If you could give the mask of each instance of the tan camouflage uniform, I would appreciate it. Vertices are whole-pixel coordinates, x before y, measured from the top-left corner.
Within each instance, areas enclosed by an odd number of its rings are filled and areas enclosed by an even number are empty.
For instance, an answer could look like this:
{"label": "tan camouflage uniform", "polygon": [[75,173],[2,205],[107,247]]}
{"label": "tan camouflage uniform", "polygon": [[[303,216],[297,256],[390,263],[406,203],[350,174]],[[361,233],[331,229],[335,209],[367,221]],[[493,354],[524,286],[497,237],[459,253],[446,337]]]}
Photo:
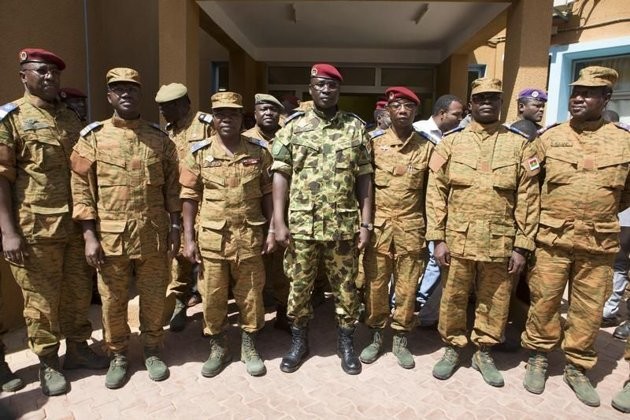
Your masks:
{"label": "tan camouflage uniform", "polygon": [[14,217],[27,244],[26,249],[29,255],[21,265],[11,263],[10,267],[16,281],[22,289],[24,300],[24,315],[31,350],[39,356],[56,355],[62,332],[69,341],[83,342],[90,337],[92,328],[87,316],[91,298],[91,280],[83,251],[84,247],[80,227],[71,221],[72,200],[71,196],[69,158],[73,146],[79,136],[80,122],[74,113],[61,103],[44,107],[36,106],[34,97],[27,93],[24,97],[2,107],[0,122],[0,174],[11,183]]}
{"label": "tan camouflage uniform", "polygon": [[[537,227],[539,195],[536,164],[532,164],[529,159],[535,156],[535,151],[525,138],[510,131],[499,123],[483,125],[473,121],[464,129],[446,136],[436,147],[432,157],[426,208],[428,224],[426,239],[446,242],[451,254],[450,266],[446,271],[438,328],[442,338],[447,344],[462,348],[468,343],[466,311],[470,290],[474,287],[476,298],[475,320],[471,340],[478,346],[491,346],[500,342],[506,323],[513,280],[506,269],[514,247],[534,250],[534,235]],[[433,165],[434,160],[445,162],[441,167]]]}
{"label": "tan camouflage uniform", "polygon": [[320,112],[312,108],[304,112],[296,113],[276,135],[272,149],[274,160],[272,170],[280,172],[290,177],[290,187],[288,213],[289,228],[293,239],[293,247],[286,250],[284,265],[286,275],[291,279],[288,307],[288,315],[295,327],[305,327],[312,315],[310,299],[319,264],[321,264],[335,297],[337,319],[340,327],[353,327],[358,317],[359,302],[354,282],[357,274],[357,251],[354,241],[359,226],[359,215],[355,188],[358,176],[373,173],[370,161],[369,145],[363,123],[352,114],[340,111],[329,121]]}
{"label": "tan camouflage uniform", "polygon": [[174,143],[155,125],[141,119],[127,120],[114,116],[110,119],[90,125],[83,130],[72,156],[74,209],[73,216],[75,220],[96,220],[97,232],[106,258],[98,277],[98,284],[103,304],[103,321],[106,342],[111,352],[122,353],[127,349],[130,334],[127,318],[129,282],[135,277],[140,300],[140,323],[141,339],[145,348],[157,348],[161,343],[163,334],[162,319],[168,277],[167,238],[170,223],[168,212],[180,212],[177,151]]}
{"label": "tan camouflage uniform", "polygon": [[[630,133],[625,129],[601,120],[585,123],[569,122],[550,128],[537,140],[538,155],[545,173],[541,194],[540,228],[536,237],[537,248],[535,262],[529,276],[531,302],[526,329],[521,336],[524,348],[546,352],[551,351],[560,341],[567,360],[572,364],[585,369],[593,368],[597,360],[594,344],[601,322],[603,306],[612,289],[613,260],[619,248],[618,235],[621,229],[616,215],[630,205],[630,181],[628,177],[630,157]],[[562,327],[559,313],[562,295],[568,281],[570,286],[569,308],[566,321]]]}
{"label": "tan camouflage uniform", "polygon": [[372,134],[372,146],[374,158],[375,188],[375,204],[374,231],[371,237],[371,243],[365,252],[364,263],[366,279],[366,324],[371,328],[385,328],[390,313],[388,285],[392,274],[394,277],[396,302],[391,326],[394,330],[411,331],[414,325],[415,297],[418,279],[424,270],[426,259],[424,202],[426,185],[428,176],[428,164],[433,145],[413,131],[408,139],[399,139],[392,128],[385,131],[378,130]]}

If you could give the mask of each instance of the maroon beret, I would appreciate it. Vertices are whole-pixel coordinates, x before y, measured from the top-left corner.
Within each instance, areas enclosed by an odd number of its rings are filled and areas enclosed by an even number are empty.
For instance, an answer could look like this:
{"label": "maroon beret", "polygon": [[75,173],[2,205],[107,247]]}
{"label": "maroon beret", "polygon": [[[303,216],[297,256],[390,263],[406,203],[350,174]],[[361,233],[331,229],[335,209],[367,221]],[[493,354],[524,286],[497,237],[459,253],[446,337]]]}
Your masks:
{"label": "maroon beret", "polygon": [[329,64],[325,64],[316,64],[312,66],[311,71],[311,77],[329,78],[337,80],[341,82],[344,81],[339,71],[333,66]]}
{"label": "maroon beret", "polygon": [[64,70],[66,66],[64,62],[60,57],[53,53],[49,51],[43,49],[35,48],[25,48],[20,51],[19,56],[19,60],[20,64],[31,62],[39,62],[48,63],[56,65],[59,70]]}
{"label": "maroon beret", "polygon": [[80,90],[75,88],[67,87],[65,88],[61,88],[59,94],[62,99],[71,98],[87,98],[87,95],[85,94]]}
{"label": "maroon beret", "polygon": [[402,98],[410,100],[418,105],[420,104],[420,100],[416,94],[409,89],[405,87],[399,86],[395,86],[397,87],[392,87],[388,88],[385,92],[389,102]]}
{"label": "maroon beret", "polygon": [[380,110],[384,109],[387,105],[387,101],[385,100],[380,100],[376,102],[376,110]]}

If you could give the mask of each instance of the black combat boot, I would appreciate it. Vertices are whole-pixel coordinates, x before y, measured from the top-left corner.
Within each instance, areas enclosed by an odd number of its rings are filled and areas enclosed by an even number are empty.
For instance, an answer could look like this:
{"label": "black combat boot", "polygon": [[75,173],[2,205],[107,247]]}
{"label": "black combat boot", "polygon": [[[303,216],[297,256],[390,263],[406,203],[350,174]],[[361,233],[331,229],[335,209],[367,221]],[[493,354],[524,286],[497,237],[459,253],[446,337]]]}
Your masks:
{"label": "black combat boot", "polygon": [[341,363],[342,369],[348,374],[353,375],[360,374],[362,366],[360,360],[355,354],[353,346],[353,334],[356,328],[352,327],[339,327],[338,332],[338,343],[337,347],[338,355],[341,359]]}
{"label": "black combat boot", "polygon": [[286,355],[282,359],[280,367],[281,371],[287,373],[291,373],[297,370],[308,354],[309,352],[308,346],[307,329],[306,327],[301,327],[291,326],[292,340],[291,347]]}

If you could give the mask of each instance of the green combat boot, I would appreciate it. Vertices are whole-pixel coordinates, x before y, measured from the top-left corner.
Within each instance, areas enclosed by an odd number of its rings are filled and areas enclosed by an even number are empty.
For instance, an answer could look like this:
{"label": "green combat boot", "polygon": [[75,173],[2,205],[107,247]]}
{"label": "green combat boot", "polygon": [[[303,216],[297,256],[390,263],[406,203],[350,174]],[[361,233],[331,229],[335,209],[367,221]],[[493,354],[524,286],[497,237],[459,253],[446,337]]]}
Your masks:
{"label": "green combat boot", "polygon": [[568,363],[565,368],[563,378],[565,382],[572,388],[577,398],[585,404],[592,407],[596,407],[600,405],[600,398],[596,391],[591,384],[589,380],[584,374],[583,370],[572,364]]}
{"label": "green combat boot", "polygon": [[210,337],[210,345],[211,349],[209,357],[205,363],[203,364],[201,372],[204,377],[213,377],[220,373],[223,369],[231,360],[224,334],[219,334]]}
{"label": "green combat boot", "polygon": [[364,348],[359,357],[361,362],[369,364],[375,362],[383,352],[383,329],[371,329],[372,336],[372,340],[370,344]]}
{"label": "green combat boot", "polygon": [[128,363],[126,355],[121,353],[114,353],[113,357],[110,362],[110,366],[105,379],[105,386],[109,389],[116,389],[122,387],[125,383],[127,379],[127,375]]}
{"label": "green combat boot", "polygon": [[477,352],[473,355],[472,362],[472,367],[481,373],[485,382],[490,385],[496,387],[500,387],[504,386],[504,380],[501,374],[496,367],[487,347],[480,347]]}
{"label": "green combat boot", "polygon": [[451,377],[459,365],[459,352],[457,348],[453,346],[449,346],[445,348],[445,352],[441,359],[436,363],[433,369],[432,373],[434,377],[441,380],[445,380]]}
{"label": "green combat boot", "polygon": [[25,385],[22,379],[15,375],[10,369],[8,365],[5,360],[5,356],[4,349],[0,342],[0,384],[3,392],[14,392],[18,390],[23,388]]}
{"label": "green combat boot", "polygon": [[48,355],[39,357],[40,363],[39,374],[39,378],[43,394],[49,396],[55,396],[64,394],[68,392],[68,383],[64,375],[60,372],[58,355],[55,353]]}
{"label": "green combat boot", "polygon": [[405,334],[398,333],[393,336],[393,345],[392,349],[393,353],[396,357],[400,366],[406,369],[411,369],[415,367],[415,362],[413,356],[410,352],[407,347],[407,338]]}
{"label": "green combat boot", "polygon": [[81,368],[97,370],[107,368],[109,365],[109,359],[105,356],[99,355],[91,349],[85,341],[81,342],[66,341],[67,350],[64,360],[63,368],[68,370]]}
{"label": "green combat boot", "polygon": [[535,394],[540,394],[544,391],[546,379],[546,375],[548,364],[546,355],[540,352],[532,351],[527,362],[526,371],[523,383],[524,388],[528,391]]}
{"label": "green combat boot", "polygon": [[145,365],[147,369],[150,379],[154,381],[161,381],[169,378],[170,372],[166,364],[161,360],[160,355],[160,351],[155,348],[144,348],[144,355]]}
{"label": "green combat boot", "polygon": [[175,332],[180,332],[185,328],[187,319],[186,309],[187,309],[186,305],[181,299],[176,299],[175,307],[171,318],[169,323],[170,331]]}
{"label": "green combat boot", "polygon": [[611,403],[614,408],[622,412],[626,413],[630,413],[630,381],[626,381],[624,388],[615,395]]}
{"label": "green combat boot", "polygon": [[241,357],[241,361],[246,364],[246,371],[252,376],[263,376],[266,372],[266,368],[262,360],[255,347],[255,334],[243,331],[242,334]]}

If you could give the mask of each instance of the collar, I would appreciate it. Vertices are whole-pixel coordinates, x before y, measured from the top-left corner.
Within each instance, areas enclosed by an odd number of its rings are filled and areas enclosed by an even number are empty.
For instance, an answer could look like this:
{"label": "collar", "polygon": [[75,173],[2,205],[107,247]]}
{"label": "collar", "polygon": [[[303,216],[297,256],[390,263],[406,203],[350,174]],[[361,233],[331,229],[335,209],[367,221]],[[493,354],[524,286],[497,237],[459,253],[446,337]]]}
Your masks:
{"label": "collar", "polygon": [[64,105],[61,102],[57,100],[54,102],[48,102],[32,94],[25,90],[24,98],[28,103],[38,108],[45,109],[49,111],[58,109]]}
{"label": "collar", "polygon": [[190,109],[185,116],[179,120],[173,123],[168,123],[165,127],[167,131],[171,131],[173,132],[180,131],[190,126],[192,121],[197,114]]}
{"label": "collar", "polygon": [[493,134],[498,131],[501,126],[501,122],[499,121],[487,124],[482,124],[474,120],[473,119],[466,128],[469,132],[470,131],[477,133],[482,133]]}
{"label": "collar", "polygon": [[406,138],[400,138],[397,134],[393,127],[391,127],[387,129],[386,133],[388,134],[388,138],[396,140],[391,143],[394,143],[401,144],[401,149],[405,147],[410,141],[413,137],[415,133],[415,132],[412,128],[410,135]]}
{"label": "collar", "polygon": [[333,123],[340,118],[341,114],[341,111],[340,111],[337,106],[335,115],[331,118],[327,118],[323,112],[319,110],[314,106],[312,109],[313,113],[318,117],[323,120],[329,123]]}
{"label": "collar", "polygon": [[218,134],[212,136],[214,139],[211,144],[209,150],[211,155],[215,158],[226,160],[230,160],[237,161],[249,155],[247,148],[247,141],[241,134],[239,143],[232,156],[229,155],[227,149],[223,144]]}
{"label": "collar", "polygon": [[142,121],[141,118],[139,118],[132,120],[127,120],[120,117],[115,114],[114,114],[111,119],[113,126],[120,128],[127,128],[132,129],[140,127]]}
{"label": "collar", "polygon": [[582,132],[583,131],[595,131],[602,127],[606,122],[601,118],[593,121],[578,121],[574,119],[570,119],[570,126],[576,131]]}

